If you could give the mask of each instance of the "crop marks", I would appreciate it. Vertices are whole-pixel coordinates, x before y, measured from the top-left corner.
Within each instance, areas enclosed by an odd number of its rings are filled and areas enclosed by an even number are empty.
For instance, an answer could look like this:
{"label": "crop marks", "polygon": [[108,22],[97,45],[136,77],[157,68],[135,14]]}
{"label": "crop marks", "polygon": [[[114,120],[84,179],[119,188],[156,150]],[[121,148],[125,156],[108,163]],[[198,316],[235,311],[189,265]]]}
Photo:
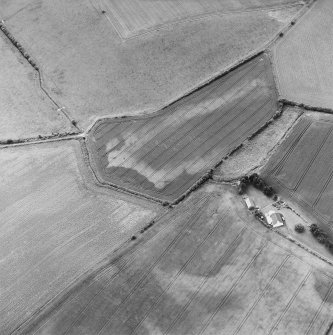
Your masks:
{"label": "crop marks", "polygon": [[107,119],[100,122],[90,132],[88,145],[92,154],[92,162],[100,177],[103,181],[164,200],[175,200],[196,182],[202,175],[265,123],[276,112],[276,98],[271,74],[266,56],[261,55],[223,77],[218,79],[157,113],[153,116],[137,117],[128,117],[124,119]]}
{"label": "crop marks", "polygon": [[189,19],[198,19],[211,14],[239,12],[260,9],[266,9],[279,7],[297,2],[288,0],[278,0],[264,1],[260,0],[236,1],[205,0],[175,1],[155,1],[129,0],[124,0],[120,2],[116,0],[103,0],[105,6],[109,9],[108,12],[117,31],[121,37],[126,38],[139,34],[151,29],[156,29],[162,25],[167,23]]}
{"label": "crop marks", "polygon": [[[93,335],[120,334],[125,335],[154,334],[265,334],[278,333],[323,335],[332,314],[333,282],[330,276],[310,266],[288,251],[287,241],[280,239],[275,244],[248,227],[252,225],[239,219],[238,214],[245,209],[237,211],[228,204],[228,191],[210,185],[209,193],[198,193],[164,217],[154,229],[150,236],[143,239],[138,245],[128,249],[108,267],[72,291],[51,310],[41,314],[30,327],[25,329],[25,334],[63,334],[84,333]],[[217,196],[218,191],[223,192],[224,196]],[[317,258],[314,263],[320,267]]]}
{"label": "crop marks", "polygon": [[321,220],[332,225],[333,209],[332,205],[333,201],[333,150],[333,118],[328,116],[319,118],[314,118],[310,116],[301,117],[301,119],[292,132],[269,162],[264,173],[269,179],[271,184],[280,191],[286,192],[302,205],[309,209]]}
{"label": "crop marks", "polygon": [[331,56],[333,52],[333,44],[332,40],[333,30],[333,1],[329,0],[324,0],[316,2],[311,10],[304,16],[293,30],[289,31],[285,37],[274,48],[274,56],[275,60],[280,93],[282,98],[316,107],[320,107],[333,108],[333,70]]}

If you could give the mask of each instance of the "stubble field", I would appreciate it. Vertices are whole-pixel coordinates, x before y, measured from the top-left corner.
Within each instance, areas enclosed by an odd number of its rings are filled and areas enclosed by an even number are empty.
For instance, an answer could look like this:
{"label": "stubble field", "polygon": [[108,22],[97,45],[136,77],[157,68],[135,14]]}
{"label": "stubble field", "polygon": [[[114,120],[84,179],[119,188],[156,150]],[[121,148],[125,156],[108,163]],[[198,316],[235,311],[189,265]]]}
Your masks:
{"label": "stubble field", "polygon": [[309,114],[302,117],[291,133],[270,160],[264,170],[263,173],[272,185],[279,192],[286,194],[317,217],[321,221],[326,223],[332,229],[332,223],[333,211],[332,207],[333,195],[333,182],[332,178],[333,174],[333,153],[332,149],[333,145],[333,117],[328,115],[321,115]]}
{"label": "stubble field", "polygon": [[95,264],[107,257],[158,214],[158,209],[152,204],[133,199],[128,199],[123,195],[95,187],[83,165],[79,142],[62,142],[62,143],[44,144],[4,149],[0,150],[0,200],[0,287],[0,334],[10,334],[19,325],[68,287],[86,272],[94,269]]}
{"label": "stubble field", "polygon": [[333,274],[330,267],[272,232],[269,232],[249,215],[231,188],[209,185],[166,216],[135,245],[125,250],[112,262],[83,284],[74,289],[58,302],[56,308],[48,310],[37,318],[24,330],[26,334],[88,334],[92,335],[115,334],[119,335],[148,334],[259,334],[303,334],[324,335],[329,326],[329,317],[333,312]]}
{"label": "stubble field", "polygon": [[[260,47],[275,36],[281,28],[291,20],[302,6],[287,7],[276,10],[264,10],[207,17],[201,20],[187,21],[186,18],[175,24],[134,39],[124,40],[117,34],[111,15],[115,13],[100,1],[78,0],[10,1],[0,0],[0,14],[9,30],[34,58],[41,70],[45,87],[54,100],[60,105],[65,107],[70,116],[78,121],[81,128],[87,128],[97,117],[139,113],[156,110],[179,97]],[[155,20],[158,12],[153,10],[158,4],[171,6],[171,2],[141,0],[141,4]],[[118,2],[118,6],[122,6],[123,2]],[[171,1],[175,4],[180,2]]]}
{"label": "stubble field", "polygon": [[330,0],[322,0],[315,3],[308,13],[305,14],[300,21],[296,24],[295,29],[290,30],[280,42],[275,45],[273,50],[278,82],[278,87],[282,98],[317,107],[333,108],[333,69],[331,56],[333,52],[332,33],[333,35],[333,2]]}
{"label": "stubble field", "polygon": [[171,201],[175,200],[194,184],[205,172],[211,168],[274,115],[277,109],[274,85],[269,61],[264,54],[249,62],[190,95],[162,110],[155,116],[135,117],[131,118],[106,120],[98,123],[90,132],[88,143],[94,167],[102,180],[137,192],[146,194],[159,199]]}

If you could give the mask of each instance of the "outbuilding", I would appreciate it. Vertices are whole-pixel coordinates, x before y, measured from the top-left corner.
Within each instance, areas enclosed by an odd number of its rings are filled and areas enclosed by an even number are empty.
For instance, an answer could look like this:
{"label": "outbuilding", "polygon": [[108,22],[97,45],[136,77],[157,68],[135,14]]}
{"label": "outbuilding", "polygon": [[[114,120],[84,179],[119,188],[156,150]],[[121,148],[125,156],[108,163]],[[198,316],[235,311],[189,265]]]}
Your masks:
{"label": "outbuilding", "polygon": [[248,209],[251,210],[256,208],[255,204],[253,200],[247,197],[245,198],[245,202],[246,204]]}
{"label": "outbuilding", "polygon": [[279,227],[284,225],[285,221],[285,220],[282,214],[278,212],[272,211],[270,211],[265,215],[267,223],[275,228]]}

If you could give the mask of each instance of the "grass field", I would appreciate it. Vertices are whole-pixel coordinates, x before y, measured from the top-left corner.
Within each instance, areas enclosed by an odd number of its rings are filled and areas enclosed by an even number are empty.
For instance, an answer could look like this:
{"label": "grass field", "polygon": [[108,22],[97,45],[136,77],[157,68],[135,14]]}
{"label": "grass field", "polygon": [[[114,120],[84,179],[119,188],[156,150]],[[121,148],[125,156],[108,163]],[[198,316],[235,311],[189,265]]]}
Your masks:
{"label": "grass field", "polygon": [[315,3],[313,7],[297,24],[274,48],[274,59],[276,64],[276,68],[279,90],[282,97],[300,103],[304,103],[311,106],[333,108],[333,70],[331,56],[333,52],[333,45],[331,37],[333,33],[333,2],[330,0],[322,0]]}
{"label": "grass field", "polygon": [[276,153],[270,160],[263,173],[266,175],[270,183],[280,192],[286,193],[316,216],[322,221],[330,225],[331,230],[333,222],[333,214],[332,204],[333,198],[333,182],[332,178],[333,174],[333,153],[332,149],[333,145],[333,117],[327,115],[321,117],[309,114],[306,116],[302,117],[291,133],[283,143]]}
{"label": "grass field", "polygon": [[111,17],[115,28],[124,39],[147,31],[151,29],[157,29],[164,24],[194,18],[199,19],[208,15],[215,15],[223,13],[242,12],[253,10],[259,10],[279,8],[284,6],[298,3],[298,1],[284,0],[278,0],[262,1],[264,0],[239,1],[229,0],[225,1],[213,0],[209,1],[197,0],[192,0],[183,2],[175,1],[165,1],[153,2],[138,0],[124,0],[121,2],[114,0],[103,0],[100,2],[108,8],[108,12]]}
{"label": "grass field", "polygon": [[107,190],[95,187],[88,174],[80,157],[81,152],[79,143],[73,141],[12,148],[0,150],[0,267],[0,334],[10,334],[20,324],[68,287],[71,283],[79,278],[87,271],[94,269],[95,264],[107,257],[153,218],[159,211],[154,205]]}
{"label": "grass field", "polygon": [[[128,40],[122,40],[115,29],[111,14],[105,2],[84,0],[43,0],[13,0],[9,2],[2,0],[0,4],[0,14],[9,30],[34,58],[42,72],[44,85],[48,92],[59,105],[64,106],[70,115],[77,120],[82,128],[86,128],[99,116],[111,115],[138,114],[148,111],[156,110],[174,100],[253,51],[259,48],[269,40],[296,15],[301,6],[296,6],[278,10],[266,10],[207,17],[201,20],[182,21],[149,34]],[[147,1],[141,0],[142,6],[170,6],[177,1]],[[123,1],[118,1],[118,5],[122,7]]]}
{"label": "grass field", "polygon": [[0,124],[0,140],[16,139],[23,138],[36,137],[39,135],[50,135],[54,132],[59,133],[71,131],[71,124],[61,112],[57,112],[57,108],[43,92],[40,88],[37,73],[16,49],[12,45],[5,35],[0,30]]}
{"label": "grass field", "polygon": [[231,188],[209,185],[167,215],[133,246],[124,250],[112,261],[93,276],[64,295],[57,303],[55,308],[45,311],[26,328],[21,330],[26,334],[46,334],[50,335],[81,334],[97,335],[112,334],[122,335],[147,334],[155,335],[166,334],[303,334],[324,335],[330,324],[333,311],[333,273],[331,267],[264,227],[249,214]]}
{"label": "grass field", "polygon": [[192,94],[164,109],[155,116],[136,117],[123,119],[111,119],[100,122],[91,130],[88,143],[94,165],[98,173],[103,180],[135,191],[166,200],[175,200],[196,182],[207,170],[211,168],[246,138],[273,116],[277,109],[275,92],[273,80],[268,60],[264,54],[258,57]]}

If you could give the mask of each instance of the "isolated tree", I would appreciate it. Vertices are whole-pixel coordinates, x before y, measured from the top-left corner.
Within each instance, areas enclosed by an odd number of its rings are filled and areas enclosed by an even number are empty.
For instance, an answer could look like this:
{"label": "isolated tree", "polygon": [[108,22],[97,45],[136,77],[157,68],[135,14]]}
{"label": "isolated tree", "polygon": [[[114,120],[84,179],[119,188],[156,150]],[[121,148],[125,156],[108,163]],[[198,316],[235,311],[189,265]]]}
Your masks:
{"label": "isolated tree", "polygon": [[295,231],[299,233],[303,233],[305,231],[305,227],[301,224],[297,224],[295,227]]}

